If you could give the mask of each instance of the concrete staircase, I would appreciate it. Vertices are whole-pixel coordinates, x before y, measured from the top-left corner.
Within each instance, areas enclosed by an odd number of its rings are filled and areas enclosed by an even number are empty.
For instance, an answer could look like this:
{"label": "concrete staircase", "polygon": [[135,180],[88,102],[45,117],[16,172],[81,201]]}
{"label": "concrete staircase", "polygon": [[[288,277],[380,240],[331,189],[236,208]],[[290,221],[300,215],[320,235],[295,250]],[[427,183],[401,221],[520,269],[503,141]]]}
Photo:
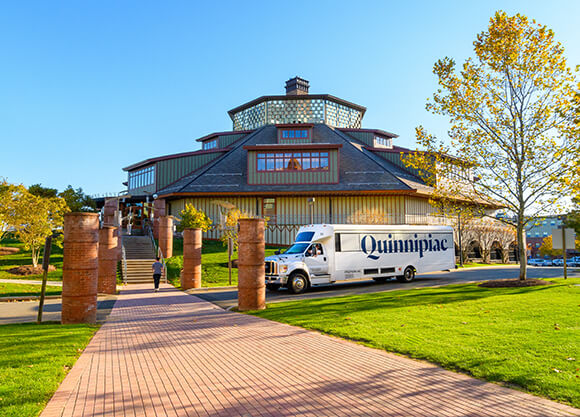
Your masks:
{"label": "concrete staircase", "polygon": [[150,238],[147,236],[123,236],[123,245],[125,250],[127,266],[127,276],[123,279],[128,283],[153,283],[152,266],[155,261],[154,248]]}

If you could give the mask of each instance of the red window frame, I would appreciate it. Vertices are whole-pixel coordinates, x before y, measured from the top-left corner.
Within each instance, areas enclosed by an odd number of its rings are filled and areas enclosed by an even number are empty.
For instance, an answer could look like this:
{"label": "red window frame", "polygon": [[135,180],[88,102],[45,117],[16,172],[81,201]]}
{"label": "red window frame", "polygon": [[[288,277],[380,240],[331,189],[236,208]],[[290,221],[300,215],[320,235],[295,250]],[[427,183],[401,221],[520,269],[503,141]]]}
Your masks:
{"label": "red window frame", "polygon": [[[256,172],[262,173],[267,172],[325,172],[329,171],[330,159],[330,152],[326,151],[300,151],[296,152],[282,151],[276,152],[258,152],[256,155]],[[312,165],[316,165],[315,169]]]}

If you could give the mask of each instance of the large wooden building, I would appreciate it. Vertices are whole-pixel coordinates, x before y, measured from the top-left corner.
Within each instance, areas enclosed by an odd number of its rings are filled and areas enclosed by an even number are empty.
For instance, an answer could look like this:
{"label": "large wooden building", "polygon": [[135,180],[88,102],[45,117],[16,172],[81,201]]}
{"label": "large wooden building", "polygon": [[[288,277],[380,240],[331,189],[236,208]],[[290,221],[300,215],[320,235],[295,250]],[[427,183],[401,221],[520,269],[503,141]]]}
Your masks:
{"label": "large wooden building", "polygon": [[[442,219],[433,215],[433,210],[428,201],[431,190],[412,168],[406,168],[400,157],[409,150],[395,145],[397,135],[378,129],[362,128],[362,121],[366,108],[330,95],[313,95],[308,93],[309,83],[299,77],[286,82],[286,95],[260,97],[227,112],[233,122],[233,131],[213,133],[196,140],[201,143],[201,150],[152,158],[124,168],[128,173],[128,191],[134,200],[161,199],[165,201],[167,214],[178,215],[187,202],[208,213],[215,223],[219,223],[224,210],[233,205],[251,214],[269,218],[267,242],[288,245],[299,225],[311,223],[345,223],[440,224]],[[218,231],[209,231],[207,237],[216,239]]]}

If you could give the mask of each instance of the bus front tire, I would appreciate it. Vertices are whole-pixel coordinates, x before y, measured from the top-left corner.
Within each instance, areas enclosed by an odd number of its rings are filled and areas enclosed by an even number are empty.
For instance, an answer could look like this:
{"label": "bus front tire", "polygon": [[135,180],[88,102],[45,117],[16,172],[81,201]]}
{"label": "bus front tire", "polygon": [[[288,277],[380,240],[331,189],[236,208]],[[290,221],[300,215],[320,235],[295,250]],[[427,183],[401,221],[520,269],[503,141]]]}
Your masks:
{"label": "bus front tire", "polygon": [[289,291],[294,294],[300,294],[306,291],[308,287],[308,280],[304,274],[300,273],[295,273],[289,277],[287,285]]}
{"label": "bus front tire", "polygon": [[409,266],[404,270],[404,274],[400,276],[397,276],[397,280],[402,283],[408,283],[413,281],[415,277],[415,270],[413,267]]}

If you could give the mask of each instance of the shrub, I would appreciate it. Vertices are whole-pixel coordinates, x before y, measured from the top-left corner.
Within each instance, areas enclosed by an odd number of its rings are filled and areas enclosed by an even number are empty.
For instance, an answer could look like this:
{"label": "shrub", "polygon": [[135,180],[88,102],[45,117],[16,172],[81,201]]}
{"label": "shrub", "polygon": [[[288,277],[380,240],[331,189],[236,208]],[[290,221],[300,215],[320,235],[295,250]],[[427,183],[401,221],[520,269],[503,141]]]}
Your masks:
{"label": "shrub", "polygon": [[185,209],[180,212],[181,220],[177,227],[177,231],[181,232],[187,228],[198,228],[205,232],[211,227],[212,221],[203,211],[197,210],[194,206],[190,204],[186,204]]}

